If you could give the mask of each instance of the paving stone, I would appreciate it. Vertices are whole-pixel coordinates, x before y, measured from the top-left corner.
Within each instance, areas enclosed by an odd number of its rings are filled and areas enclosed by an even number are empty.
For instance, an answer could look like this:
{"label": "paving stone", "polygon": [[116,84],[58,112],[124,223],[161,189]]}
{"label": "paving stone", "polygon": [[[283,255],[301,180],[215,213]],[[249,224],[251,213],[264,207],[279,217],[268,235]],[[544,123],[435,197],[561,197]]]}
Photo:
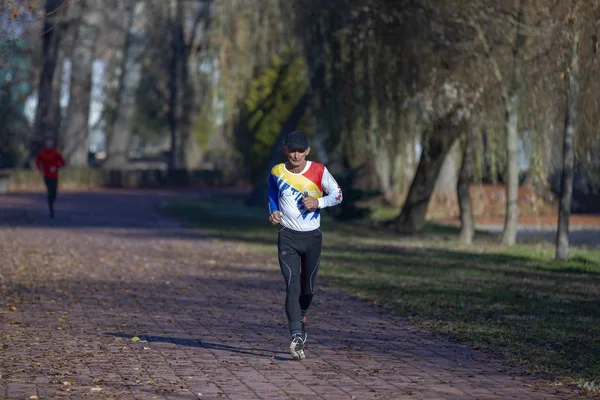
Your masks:
{"label": "paving stone", "polygon": [[0,314],[1,342],[7,346],[0,354],[0,398],[28,398],[37,394],[40,398],[169,399],[396,399],[564,399],[578,395],[572,388],[549,387],[549,383],[525,374],[467,346],[446,341],[409,325],[405,320],[386,311],[341,293],[337,288],[318,286],[310,315],[310,334],[304,362],[293,361],[287,352],[289,341],[283,308],[284,284],[274,256],[251,253],[241,244],[217,240],[156,213],[155,205],[162,201],[215,193],[162,191],[102,190],[60,193],[54,221],[46,217],[43,193],[14,193],[0,197],[0,208],[17,212],[21,217],[0,221],[0,284],[9,283],[2,292],[18,310]]}

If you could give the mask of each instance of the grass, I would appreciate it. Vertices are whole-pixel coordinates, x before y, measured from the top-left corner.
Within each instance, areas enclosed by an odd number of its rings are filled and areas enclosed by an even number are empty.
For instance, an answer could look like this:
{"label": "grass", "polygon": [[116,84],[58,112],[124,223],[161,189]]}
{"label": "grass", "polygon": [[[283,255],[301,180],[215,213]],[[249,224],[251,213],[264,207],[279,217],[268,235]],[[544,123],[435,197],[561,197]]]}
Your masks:
{"label": "grass", "polygon": [[[390,309],[419,326],[469,344],[475,348],[502,355],[510,361],[534,372],[544,372],[551,378],[564,383],[575,383],[587,392],[600,392],[600,251],[573,248],[573,258],[567,261],[553,261],[554,250],[551,244],[521,244],[509,249],[501,248],[497,235],[479,234],[473,246],[462,246],[458,241],[458,229],[429,225],[424,235],[402,237],[389,232],[354,224],[335,224],[324,215],[324,248],[320,278],[350,294],[366,299]],[[246,242],[250,251],[272,253],[278,230],[266,222],[266,209],[245,207],[240,200],[216,200],[179,203],[166,206],[163,211],[196,225],[206,232],[225,239]]]}

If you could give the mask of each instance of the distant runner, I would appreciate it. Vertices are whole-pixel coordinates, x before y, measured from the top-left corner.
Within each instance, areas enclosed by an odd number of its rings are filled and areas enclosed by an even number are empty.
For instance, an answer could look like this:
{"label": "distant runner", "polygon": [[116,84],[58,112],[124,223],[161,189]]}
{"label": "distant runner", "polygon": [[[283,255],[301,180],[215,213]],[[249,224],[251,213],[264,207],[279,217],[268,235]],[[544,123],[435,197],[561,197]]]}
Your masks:
{"label": "distant runner", "polygon": [[45,147],[40,150],[36,157],[35,162],[37,169],[43,173],[45,183],[47,190],[47,195],[50,218],[54,218],[54,204],[57,198],[58,182],[58,171],[66,164],[62,156],[58,150],[54,148],[53,140],[47,139],[45,143]]}
{"label": "distant runner", "polygon": [[302,132],[297,131],[288,134],[283,150],[288,158],[288,162],[279,164],[272,169],[269,184],[269,222],[274,225],[281,224],[278,239],[279,264],[287,286],[286,291],[285,310],[291,336],[290,353],[295,360],[305,359],[304,346],[307,339],[306,314],[313,297],[314,284],[321,256],[322,238],[320,227],[320,209],[342,203],[342,192],[339,185],[323,164],[305,160],[311,150],[306,137]]}

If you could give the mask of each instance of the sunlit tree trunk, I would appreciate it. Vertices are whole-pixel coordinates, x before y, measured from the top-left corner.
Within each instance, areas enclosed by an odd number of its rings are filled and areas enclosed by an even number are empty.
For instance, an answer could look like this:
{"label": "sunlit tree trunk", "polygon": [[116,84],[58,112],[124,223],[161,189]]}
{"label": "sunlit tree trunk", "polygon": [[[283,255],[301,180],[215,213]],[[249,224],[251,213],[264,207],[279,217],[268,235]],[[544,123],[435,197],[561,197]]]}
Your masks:
{"label": "sunlit tree trunk", "polygon": [[526,42],[526,35],[523,28],[527,23],[527,16],[525,8],[528,0],[521,0],[519,7],[517,35],[513,48],[513,62],[511,87],[505,100],[506,116],[505,126],[507,163],[505,182],[506,186],[506,211],[502,242],[505,246],[513,246],[516,242],[519,213],[519,174],[520,168],[519,161],[518,140],[519,116],[525,82],[525,77],[523,69],[524,59],[524,49]]}
{"label": "sunlit tree trunk", "polygon": [[526,80],[524,70],[525,47],[527,43],[527,35],[525,31],[528,21],[526,8],[529,0],[519,0],[518,7],[516,38],[512,43],[512,66],[510,70],[510,79],[506,79],[499,62],[492,53],[492,46],[486,35],[486,28],[472,19],[471,22],[483,47],[484,53],[491,65],[493,74],[498,81],[505,112],[504,129],[506,144],[506,171],[505,178],[507,203],[505,219],[502,239],[502,243],[507,246],[515,245],[516,241],[519,212],[518,194],[519,190],[519,162],[518,141],[519,115],[523,97],[523,92]]}
{"label": "sunlit tree trunk", "polygon": [[460,213],[461,224],[460,241],[466,244],[471,244],[473,240],[475,229],[472,202],[469,189],[473,179],[474,163],[474,137],[473,127],[469,126],[465,135],[465,141],[462,161],[457,184],[457,195]]}

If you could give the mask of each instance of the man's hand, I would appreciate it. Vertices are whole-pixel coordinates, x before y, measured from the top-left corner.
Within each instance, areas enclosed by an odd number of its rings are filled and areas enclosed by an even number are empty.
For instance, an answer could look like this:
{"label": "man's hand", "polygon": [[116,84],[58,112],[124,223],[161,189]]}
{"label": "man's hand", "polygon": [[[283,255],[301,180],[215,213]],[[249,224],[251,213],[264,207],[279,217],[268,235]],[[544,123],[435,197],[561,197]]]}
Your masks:
{"label": "man's hand", "polygon": [[281,222],[280,213],[279,211],[275,211],[269,215],[269,221],[272,225],[276,225],[280,223]]}
{"label": "man's hand", "polygon": [[304,197],[302,201],[303,204],[306,209],[312,211],[317,209],[319,205],[318,199],[317,198],[309,197]]}

